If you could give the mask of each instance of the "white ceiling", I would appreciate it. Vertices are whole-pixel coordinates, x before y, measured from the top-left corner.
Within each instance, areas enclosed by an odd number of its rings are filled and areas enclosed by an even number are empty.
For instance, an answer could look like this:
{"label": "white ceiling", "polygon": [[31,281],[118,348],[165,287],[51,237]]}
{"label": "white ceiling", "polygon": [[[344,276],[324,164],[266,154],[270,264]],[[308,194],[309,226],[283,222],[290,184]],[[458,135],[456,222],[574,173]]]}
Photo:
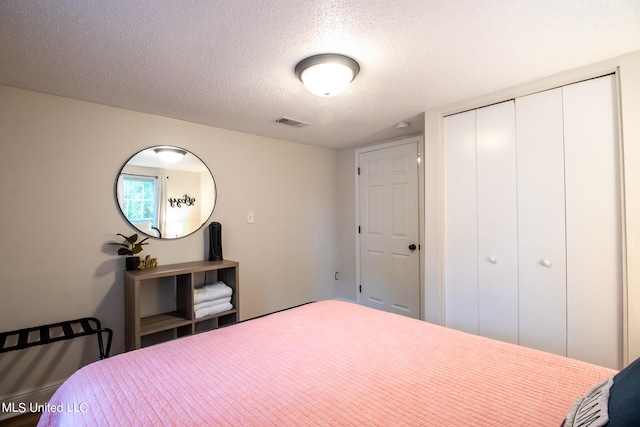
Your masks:
{"label": "white ceiling", "polygon": [[[259,0],[0,0],[0,84],[18,87],[270,137],[335,148],[359,145],[423,131],[422,112],[640,49],[640,0]],[[294,73],[296,62],[318,53],[341,53],[355,58],[362,70],[347,91],[335,97],[321,98],[308,93]],[[273,122],[282,115],[313,124],[309,127],[292,128]],[[411,121],[411,127],[402,131],[394,128],[398,121]]]}

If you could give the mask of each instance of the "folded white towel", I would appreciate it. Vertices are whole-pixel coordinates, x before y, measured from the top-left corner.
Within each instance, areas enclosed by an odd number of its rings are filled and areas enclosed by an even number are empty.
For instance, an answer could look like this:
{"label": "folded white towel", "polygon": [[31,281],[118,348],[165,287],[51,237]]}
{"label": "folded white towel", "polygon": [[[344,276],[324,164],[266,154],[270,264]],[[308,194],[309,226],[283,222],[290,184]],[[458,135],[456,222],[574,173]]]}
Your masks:
{"label": "folded white towel", "polygon": [[198,310],[211,307],[215,305],[226,303],[230,303],[231,302],[231,298],[230,296],[228,297],[224,297],[214,300],[202,302],[203,303],[194,304],[194,310]]}
{"label": "folded white towel", "polygon": [[194,304],[197,304],[208,301],[211,301],[225,297],[231,296],[233,292],[232,288],[228,286],[221,281],[214,284],[204,286],[199,288],[194,288]]}
{"label": "folded white towel", "polygon": [[228,302],[214,305],[213,306],[201,309],[195,311],[195,315],[196,319],[197,319],[226,311],[233,309],[233,305]]}

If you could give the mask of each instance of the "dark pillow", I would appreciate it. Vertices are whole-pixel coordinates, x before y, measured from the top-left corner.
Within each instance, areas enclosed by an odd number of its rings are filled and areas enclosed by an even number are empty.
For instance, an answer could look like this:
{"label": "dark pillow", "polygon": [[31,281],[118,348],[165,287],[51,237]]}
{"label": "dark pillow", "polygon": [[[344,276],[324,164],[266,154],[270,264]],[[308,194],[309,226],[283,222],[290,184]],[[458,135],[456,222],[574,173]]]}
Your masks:
{"label": "dark pillow", "polygon": [[617,374],[591,388],[584,397],[580,398],[572,405],[562,426],[567,427],[579,426],[584,427],[636,427],[640,426],[640,359],[638,359]]}
{"label": "dark pillow", "polygon": [[614,376],[614,382],[610,392],[609,405],[609,422],[608,427],[617,427],[640,426],[640,359],[638,359]]}

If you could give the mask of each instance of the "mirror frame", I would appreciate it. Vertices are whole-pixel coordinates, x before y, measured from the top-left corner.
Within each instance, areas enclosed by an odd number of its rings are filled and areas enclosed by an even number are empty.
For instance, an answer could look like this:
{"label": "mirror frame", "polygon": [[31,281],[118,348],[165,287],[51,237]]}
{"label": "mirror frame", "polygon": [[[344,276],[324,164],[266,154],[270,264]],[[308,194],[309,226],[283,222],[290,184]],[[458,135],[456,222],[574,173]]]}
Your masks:
{"label": "mirror frame", "polygon": [[[205,224],[209,221],[215,209],[217,202],[217,197],[218,193],[215,179],[208,165],[198,156],[191,151],[181,147],[165,145],[156,145],[141,149],[129,157],[120,168],[116,176],[114,188],[114,196],[116,205],[119,212],[123,219],[137,232],[150,237],[161,240],[173,240],[183,238],[189,236],[203,228]],[[203,165],[211,178],[214,195],[211,209],[208,215],[199,226],[192,230],[189,230],[182,235],[175,237],[160,236],[152,234],[140,229],[127,218],[120,204],[119,191],[119,182],[124,170],[129,164],[132,159],[144,151],[157,149],[158,148],[172,148],[184,151],[192,156]],[[167,170],[172,171],[171,167],[161,170]],[[157,169],[162,169],[157,167]]]}

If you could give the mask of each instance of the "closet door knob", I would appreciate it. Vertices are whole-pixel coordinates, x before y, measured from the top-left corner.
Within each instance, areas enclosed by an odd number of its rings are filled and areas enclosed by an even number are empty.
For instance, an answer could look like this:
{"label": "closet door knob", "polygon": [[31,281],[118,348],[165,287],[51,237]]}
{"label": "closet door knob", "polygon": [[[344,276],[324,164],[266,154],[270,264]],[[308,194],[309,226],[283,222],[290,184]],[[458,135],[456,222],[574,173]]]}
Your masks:
{"label": "closet door knob", "polygon": [[490,263],[495,264],[497,263],[497,259],[494,257],[489,257],[488,259]]}
{"label": "closet door knob", "polygon": [[547,268],[551,266],[551,262],[548,260],[545,259],[541,261],[541,263],[544,267],[548,267]]}

